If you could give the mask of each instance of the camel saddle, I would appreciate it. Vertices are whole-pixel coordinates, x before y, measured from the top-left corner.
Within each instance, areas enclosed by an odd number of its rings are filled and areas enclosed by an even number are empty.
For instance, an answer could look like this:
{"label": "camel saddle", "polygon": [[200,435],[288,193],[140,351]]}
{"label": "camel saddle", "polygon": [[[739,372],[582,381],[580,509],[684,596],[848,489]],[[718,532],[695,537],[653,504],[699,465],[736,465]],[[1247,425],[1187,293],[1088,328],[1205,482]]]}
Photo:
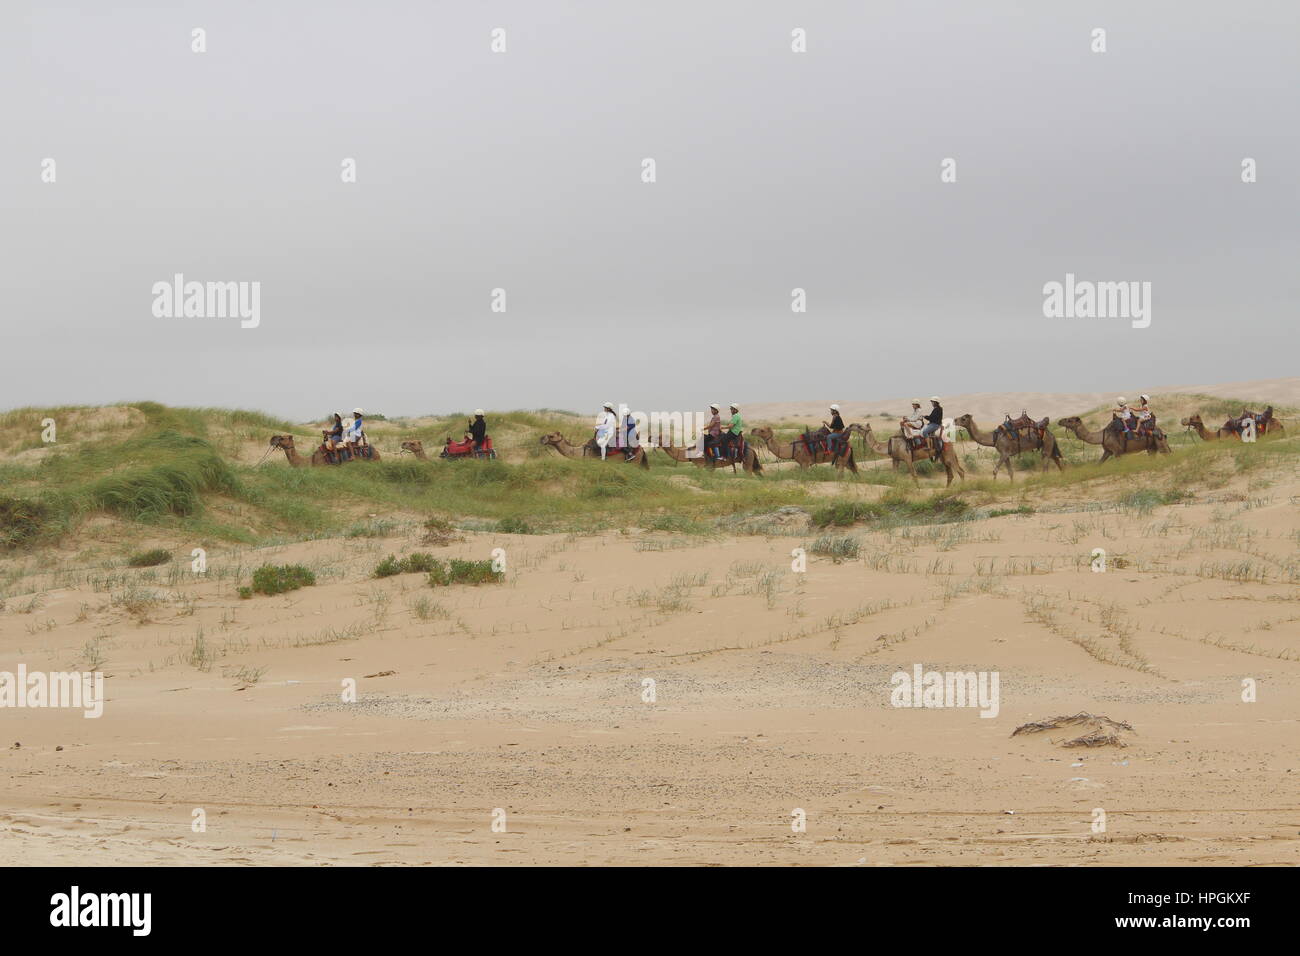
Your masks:
{"label": "camel saddle", "polygon": [[[463,440],[458,442],[447,437],[441,456],[445,458],[472,456],[475,451],[472,437],[467,435]],[[491,437],[485,435],[482,450],[485,454],[492,450],[493,446]]]}
{"label": "camel saddle", "polygon": [[1238,418],[1229,419],[1224,427],[1238,434],[1244,431],[1245,423],[1248,419],[1254,420],[1257,432],[1265,430],[1268,423],[1273,417],[1273,408],[1270,404],[1262,413],[1256,413],[1246,409],[1243,415]]}
{"label": "camel saddle", "polygon": [[716,461],[741,461],[745,460],[748,444],[741,434],[735,442],[729,445],[725,445],[721,437],[715,442],[709,445],[708,450],[709,457]]}
{"label": "camel saddle", "polygon": [[823,452],[837,457],[845,452],[848,446],[848,437],[845,433],[841,433],[840,438],[834,441],[830,440],[830,430],[823,426],[815,431],[805,430],[801,436],[801,440],[810,453],[815,454]]}
{"label": "camel saddle", "polygon": [[332,452],[323,442],[319,448],[328,464],[341,464],[356,459],[370,459],[374,456],[372,447],[367,443],[354,448],[346,444],[341,444]]}
{"label": "camel saddle", "polygon": [[941,455],[943,440],[941,432],[928,436],[914,435],[910,437],[903,435],[904,439],[908,444],[910,450],[928,449],[932,458],[938,459]]}
{"label": "camel saddle", "polygon": [[1022,413],[1020,417],[1013,420],[1005,421],[995,429],[994,435],[995,439],[1001,434],[1009,434],[1018,439],[1022,437],[1036,437],[1041,440],[1043,434],[1046,430],[1050,422],[1050,417],[1045,417],[1041,420],[1035,421],[1026,414]]}

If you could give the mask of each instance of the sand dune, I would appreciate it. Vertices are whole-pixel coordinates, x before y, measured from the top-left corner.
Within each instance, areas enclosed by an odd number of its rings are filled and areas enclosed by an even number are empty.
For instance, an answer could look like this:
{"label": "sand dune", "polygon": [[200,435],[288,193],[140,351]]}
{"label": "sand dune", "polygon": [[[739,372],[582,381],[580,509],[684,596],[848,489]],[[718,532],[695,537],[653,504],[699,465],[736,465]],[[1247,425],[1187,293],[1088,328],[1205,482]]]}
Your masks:
{"label": "sand dune", "polygon": [[[109,700],[97,721],[68,710],[5,710],[0,856],[8,864],[819,864],[1157,864],[1186,866],[1300,864],[1296,794],[1300,652],[1299,479],[1292,470],[1240,474],[1184,503],[1152,507],[1111,504],[1122,485],[1035,496],[1036,512],[941,525],[855,530],[862,551],[840,563],[814,553],[804,574],[791,570],[791,550],[818,537],[796,517],[766,534],[713,538],[642,531],[528,536],[475,533],[437,553],[478,559],[504,547],[510,568],[506,584],[432,589],[418,573],[376,580],[369,575],[382,555],[422,549],[416,517],[384,538],[338,538],[211,555],[208,573],[171,582],[52,567],[25,577],[0,614],[0,670],[84,667],[92,645],[104,658]],[[891,706],[892,675],[924,669],[999,673],[1000,711],[989,719],[970,708],[911,709]],[[1085,710],[1133,725],[1128,747],[1066,748],[1069,732],[1011,736],[1018,724]],[[299,561],[317,570],[318,585],[276,597],[237,598],[235,567]],[[1089,567],[1098,546],[1110,559],[1104,574]],[[357,701],[340,699],[344,680],[357,681]],[[1241,699],[1246,679],[1259,687],[1256,703]]]}
{"label": "sand dune", "polygon": [[[1079,413],[1113,401],[1119,394],[1134,400],[1142,392],[1150,394],[1157,408],[1162,393],[1196,393],[1228,398],[1240,398],[1291,406],[1300,405],[1300,378],[1293,377],[1209,385],[1180,385],[1155,388],[1139,383],[1117,390],[1089,392],[989,392],[939,395],[948,414],[953,417],[969,413],[978,420],[987,419],[1001,421],[1004,414],[1018,415],[1023,408],[1035,417],[1049,416],[1054,419]],[[924,409],[928,409],[931,392],[922,394],[870,400],[836,397],[816,401],[802,400],[787,402],[751,402],[744,405],[745,418],[752,421],[794,420],[815,423],[826,418],[828,405],[833,402],[840,404],[847,422],[876,416],[884,412],[896,417],[907,411],[913,398],[921,400]]]}

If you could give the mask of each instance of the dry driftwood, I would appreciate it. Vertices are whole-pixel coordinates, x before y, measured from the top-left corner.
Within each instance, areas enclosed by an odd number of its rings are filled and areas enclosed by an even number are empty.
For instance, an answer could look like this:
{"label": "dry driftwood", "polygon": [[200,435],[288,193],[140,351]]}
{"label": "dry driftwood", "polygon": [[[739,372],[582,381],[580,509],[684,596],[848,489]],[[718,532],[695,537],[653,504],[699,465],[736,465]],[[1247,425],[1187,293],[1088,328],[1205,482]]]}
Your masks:
{"label": "dry driftwood", "polygon": [[1013,731],[1012,737],[1023,733],[1035,733],[1067,727],[1081,727],[1086,728],[1085,732],[1074,738],[1058,743],[1065,748],[1082,747],[1113,746],[1126,747],[1127,744],[1121,735],[1122,732],[1137,733],[1128,722],[1116,721],[1104,716],[1081,712],[1070,716],[1059,716],[1021,725]]}

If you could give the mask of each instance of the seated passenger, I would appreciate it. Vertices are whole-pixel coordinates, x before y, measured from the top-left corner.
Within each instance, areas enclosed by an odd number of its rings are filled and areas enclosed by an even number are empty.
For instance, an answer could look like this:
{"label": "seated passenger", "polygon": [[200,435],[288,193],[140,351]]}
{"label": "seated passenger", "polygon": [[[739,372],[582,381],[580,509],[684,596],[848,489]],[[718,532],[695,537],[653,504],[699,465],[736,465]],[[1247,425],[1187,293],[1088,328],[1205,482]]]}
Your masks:
{"label": "seated passenger", "polygon": [[926,420],[921,411],[921,404],[919,400],[913,400],[911,412],[909,416],[902,419],[900,423],[904,437],[910,442],[919,437]]}
{"label": "seated passenger", "polygon": [[333,453],[336,452],[339,446],[343,442],[344,428],[340,413],[334,413],[331,428],[325,433],[325,443],[327,450]]}
{"label": "seated passenger", "polygon": [[827,445],[832,455],[837,455],[843,442],[843,435],[845,428],[842,418],[839,404],[832,404],[828,407],[832,417],[829,423],[823,421],[823,426],[827,431]]}
{"label": "seated passenger", "polygon": [[1125,398],[1121,396],[1116,399],[1116,407],[1112,409],[1112,414],[1114,419],[1120,421],[1126,435],[1132,433],[1132,428],[1134,421],[1134,414],[1132,410],[1128,405]]}
{"label": "seated passenger", "polygon": [[921,431],[922,436],[928,438],[938,433],[942,444],[943,409],[938,396],[931,396],[932,409],[925,417],[926,422]]}
{"label": "seated passenger", "polygon": [[1155,417],[1149,406],[1149,395],[1140,395],[1140,403],[1131,410],[1136,418],[1137,430],[1144,433],[1150,433],[1154,431]]}

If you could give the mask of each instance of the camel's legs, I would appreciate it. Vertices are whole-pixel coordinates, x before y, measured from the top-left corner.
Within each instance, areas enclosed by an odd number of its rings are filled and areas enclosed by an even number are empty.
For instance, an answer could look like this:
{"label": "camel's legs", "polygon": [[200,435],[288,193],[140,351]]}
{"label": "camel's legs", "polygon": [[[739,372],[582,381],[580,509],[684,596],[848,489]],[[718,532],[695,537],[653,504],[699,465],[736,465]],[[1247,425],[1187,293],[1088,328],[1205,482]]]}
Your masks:
{"label": "camel's legs", "polygon": [[1104,463],[1108,458],[1112,457],[1112,452],[1108,449],[1104,449],[1103,454],[1098,464]]}

